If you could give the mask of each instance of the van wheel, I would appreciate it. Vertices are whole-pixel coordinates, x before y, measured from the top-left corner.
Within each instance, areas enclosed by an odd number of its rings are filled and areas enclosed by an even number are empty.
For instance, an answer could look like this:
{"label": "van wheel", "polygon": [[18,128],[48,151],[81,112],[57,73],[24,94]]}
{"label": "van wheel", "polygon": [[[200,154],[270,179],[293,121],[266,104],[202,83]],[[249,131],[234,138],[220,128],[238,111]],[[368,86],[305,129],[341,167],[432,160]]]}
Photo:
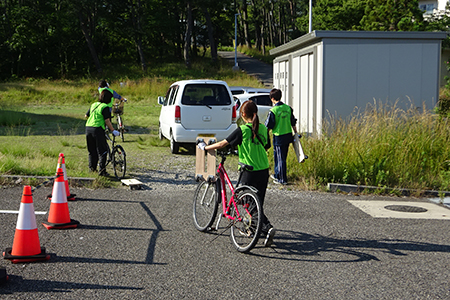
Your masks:
{"label": "van wheel", "polygon": [[164,138],[161,127],[159,125],[159,129],[158,136],[160,140],[163,140]]}
{"label": "van wheel", "polygon": [[170,145],[171,153],[173,154],[177,154],[179,151],[179,145],[176,141],[175,143],[173,136],[171,134]]}

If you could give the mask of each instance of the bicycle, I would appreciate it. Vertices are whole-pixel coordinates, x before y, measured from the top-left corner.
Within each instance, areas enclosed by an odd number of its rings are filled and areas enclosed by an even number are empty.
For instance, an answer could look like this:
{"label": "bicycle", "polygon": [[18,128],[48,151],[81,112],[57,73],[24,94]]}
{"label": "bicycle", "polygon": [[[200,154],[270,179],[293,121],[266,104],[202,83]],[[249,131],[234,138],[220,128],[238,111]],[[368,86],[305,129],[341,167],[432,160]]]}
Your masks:
{"label": "bicycle", "polygon": [[123,143],[124,141],[124,137],[125,127],[123,123],[123,120],[121,116],[123,114],[124,110],[124,102],[127,102],[127,99],[123,100],[125,101],[118,100],[116,99],[113,105],[113,113],[114,115],[117,119],[117,131],[119,131],[122,141]]}
{"label": "bicycle", "polygon": [[107,143],[107,158],[105,168],[111,163],[113,168],[114,174],[117,179],[121,179],[125,177],[126,169],[126,155],[125,151],[121,145],[115,145],[115,136],[111,139],[110,135],[108,130],[105,130],[105,134],[106,138],[111,144]]}
{"label": "bicycle", "polygon": [[[240,174],[235,188],[232,184],[224,166],[226,156],[231,152],[218,154],[221,156],[221,161],[218,166],[216,176],[205,180],[198,178],[196,179],[201,181],[195,191],[193,205],[193,218],[196,229],[202,232],[213,230],[217,231],[222,217],[226,217],[230,222],[225,229],[231,228],[231,232],[230,237],[236,249],[240,252],[246,253],[252,249],[258,241],[261,232],[262,224],[262,208],[254,187],[239,184],[244,170],[253,170],[252,166],[239,163],[240,167]],[[215,227],[211,227],[215,220],[217,213],[220,199],[222,203],[222,213],[220,214]],[[228,202],[225,181],[227,184],[231,195]]]}

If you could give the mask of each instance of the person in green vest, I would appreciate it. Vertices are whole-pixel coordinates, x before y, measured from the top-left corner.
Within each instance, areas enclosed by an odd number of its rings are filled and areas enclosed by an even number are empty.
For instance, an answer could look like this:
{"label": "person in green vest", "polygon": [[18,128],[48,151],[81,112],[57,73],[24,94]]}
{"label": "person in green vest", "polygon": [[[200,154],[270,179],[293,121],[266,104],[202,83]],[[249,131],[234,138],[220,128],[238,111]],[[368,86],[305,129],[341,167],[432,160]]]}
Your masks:
{"label": "person in green vest", "polygon": [[89,156],[89,169],[93,172],[97,172],[97,163],[99,167],[99,176],[109,176],[105,169],[106,167],[107,151],[108,151],[105,133],[106,125],[115,136],[119,135],[118,131],[114,130],[110,120],[111,116],[111,112],[108,105],[111,101],[113,94],[107,90],[103,90],[99,96],[99,100],[91,105],[85,116],[87,118],[86,125],[86,139]]}
{"label": "person in green vest", "polygon": [[121,101],[127,102],[127,100],[128,99],[124,98],[115,91],[111,89],[107,81],[103,79],[99,82],[98,92],[101,94],[103,90],[107,90],[112,93],[113,97],[108,105],[111,109],[114,103],[114,99],[117,99]]}
{"label": "person in green vest", "polygon": [[294,117],[292,108],[281,101],[282,94],[281,90],[275,88],[270,91],[270,97],[274,106],[269,112],[265,125],[270,130],[272,130],[273,136],[274,162],[274,175],[270,175],[274,183],[286,185],[287,183],[287,169],[286,162],[289,146],[293,141],[292,129],[296,135],[297,133],[296,125],[297,119]]}
{"label": "person in green vest", "polygon": [[[240,108],[240,114],[245,122],[245,124],[240,126],[225,139],[211,145],[207,145],[203,142],[197,145],[202,150],[218,149],[230,145],[234,147],[238,146],[239,162],[249,165],[254,167],[252,171],[244,171],[241,180],[241,184],[252,186],[257,189],[257,193],[262,207],[264,206],[264,202],[269,176],[269,164],[266,151],[266,147],[269,145],[268,140],[268,130],[264,125],[259,123],[256,104],[252,101],[246,101]],[[275,233],[275,228],[273,227],[265,214],[262,215],[262,228],[261,235],[265,237],[264,244],[267,248],[272,244]]]}

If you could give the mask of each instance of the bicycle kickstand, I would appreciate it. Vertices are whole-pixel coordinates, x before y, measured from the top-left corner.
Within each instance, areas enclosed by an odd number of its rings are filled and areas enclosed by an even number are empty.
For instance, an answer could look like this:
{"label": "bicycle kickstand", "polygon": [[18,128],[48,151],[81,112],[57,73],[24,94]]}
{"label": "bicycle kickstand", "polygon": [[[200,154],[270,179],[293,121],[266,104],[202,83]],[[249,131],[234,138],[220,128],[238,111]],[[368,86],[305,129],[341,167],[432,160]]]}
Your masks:
{"label": "bicycle kickstand", "polygon": [[216,223],[216,226],[215,227],[211,227],[211,230],[218,231],[220,220],[221,222],[222,214],[219,214],[219,217]]}

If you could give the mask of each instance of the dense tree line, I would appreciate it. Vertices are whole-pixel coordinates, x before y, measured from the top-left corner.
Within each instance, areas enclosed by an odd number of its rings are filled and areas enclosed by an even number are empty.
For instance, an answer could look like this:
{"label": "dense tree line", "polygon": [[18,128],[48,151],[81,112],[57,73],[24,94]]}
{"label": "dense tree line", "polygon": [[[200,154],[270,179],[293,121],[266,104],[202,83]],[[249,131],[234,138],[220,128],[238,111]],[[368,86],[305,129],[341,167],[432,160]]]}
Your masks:
{"label": "dense tree line", "polygon": [[[264,52],[267,46],[277,46],[285,43],[308,32],[308,1],[292,0],[78,0],[1,0],[0,39],[0,70],[2,79],[14,77],[49,77],[58,78],[89,73],[101,74],[105,65],[112,66],[124,63],[139,65],[144,71],[154,61],[184,60],[188,68],[193,56],[206,54],[204,49],[210,48],[212,60],[217,59],[217,49],[218,45],[233,46],[235,13],[238,21],[238,44],[254,47]],[[417,0],[313,0],[313,29],[331,30],[445,30],[448,25],[436,18],[430,23],[424,21]]]}

